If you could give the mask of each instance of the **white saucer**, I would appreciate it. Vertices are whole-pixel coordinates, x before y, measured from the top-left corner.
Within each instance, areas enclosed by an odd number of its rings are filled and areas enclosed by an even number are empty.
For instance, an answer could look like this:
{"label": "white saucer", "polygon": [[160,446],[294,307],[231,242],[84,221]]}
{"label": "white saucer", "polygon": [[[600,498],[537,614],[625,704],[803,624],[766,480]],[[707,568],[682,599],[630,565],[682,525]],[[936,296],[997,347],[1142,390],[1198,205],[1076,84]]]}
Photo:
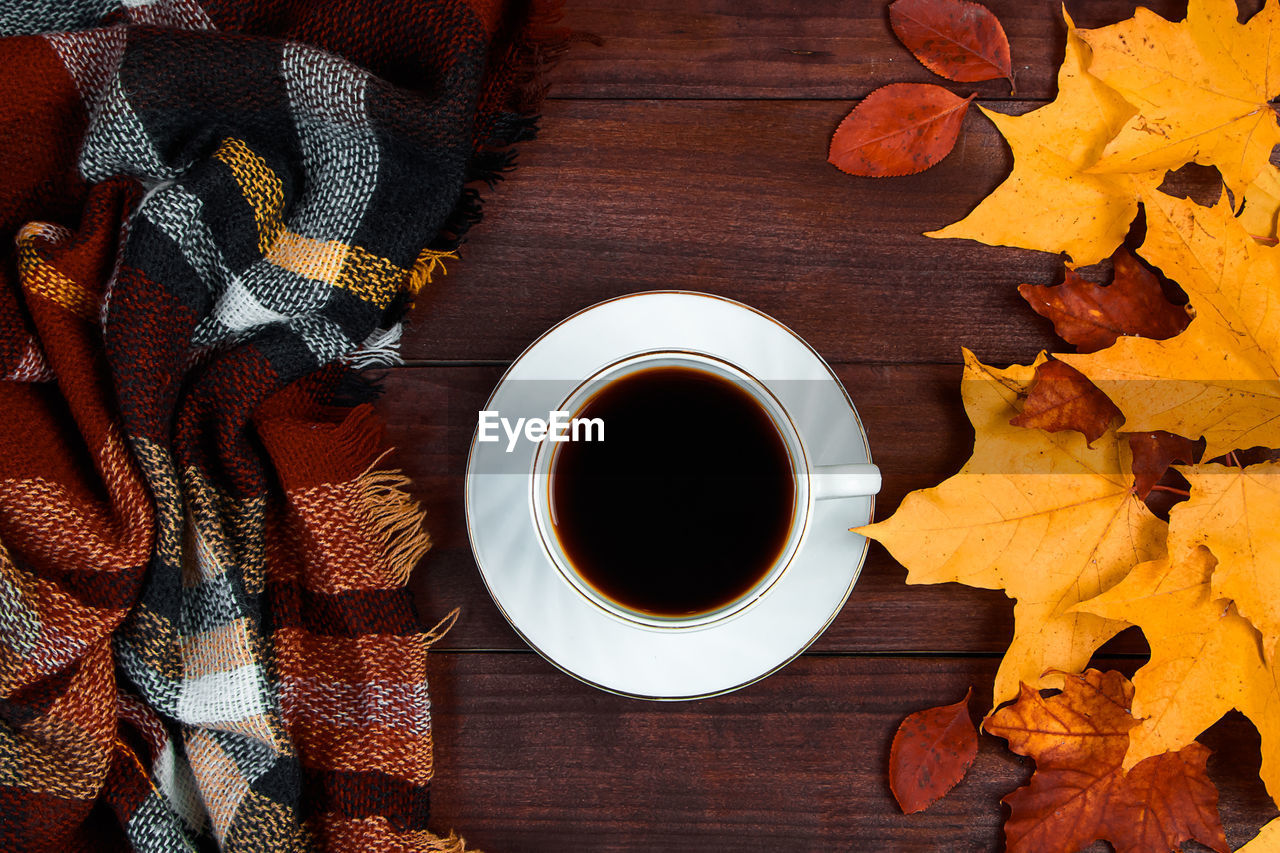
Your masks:
{"label": "white saucer", "polygon": [[[565,579],[543,547],[535,520],[530,483],[538,444],[520,439],[509,453],[506,440],[479,443],[473,435],[466,476],[466,514],[471,547],[490,595],[516,632],[551,663],[576,678],[605,690],[637,698],[671,700],[713,696],[745,686],[780,668],[809,646],[841,610],[863,565],[867,541],[848,529],[871,521],[874,497],[864,496],[810,500],[807,526],[792,562],[755,602],[730,617],[693,629],[656,628],[620,618],[587,599]],[[853,406],[835,374],[809,345],[776,320],[743,304],[712,295],[659,290],[616,298],[580,311],[541,335],[508,369],[484,408],[508,417],[547,417],[586,377],[631,355],[660,350],[702,353],[726,361],[762,382],[787,410],[814,467],[871,462],[865,433]]]}

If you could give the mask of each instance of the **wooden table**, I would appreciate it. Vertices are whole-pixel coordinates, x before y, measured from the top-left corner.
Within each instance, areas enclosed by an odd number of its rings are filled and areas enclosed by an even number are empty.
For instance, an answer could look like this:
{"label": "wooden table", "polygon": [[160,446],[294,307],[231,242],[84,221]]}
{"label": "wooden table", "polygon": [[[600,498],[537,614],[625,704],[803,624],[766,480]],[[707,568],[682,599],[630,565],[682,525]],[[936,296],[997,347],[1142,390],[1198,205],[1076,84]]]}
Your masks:
{"label": "wooden table", "polygon": [[[739,692],[709,700],[669,704],[623,699],[588,687],[554,669],[516,637],[487,595],[469,550],[464,523],[461,476],[476,414],[505,367],[538,334],[572,312],[614,295],[657,288],[683,288],[731,296],[771,314],[812,343],[834,366],[858,406],[886,481],[876,514],[887,518],[907,491],[936,484],[963,464],[973,441],[958,395],[960,346],[968,345],[987,363],[1027,362],[1054,342],[1049,327],[1020,302],[1015,285],[1060,281],[1062,264],[1055,257],[919,236],[961,217],[1008,173],[1011,155],[990,123],[972,111],[953,155],[923,175],[886,180],[852,179],[825,163],[830,134],[859,97],[890,81],[937,81],[895,41],[881,2],[748,0],[571,0],[565,24],[601,36],[604,45],[579,44],[556,71],[539,139],[522,147],[519,168],[489,199],[485,217],[458,262],[421,297],[405,342],[406,367],[390,372],[382,405],[401,464],[416,481],[436,543],[412,582],[426,620],[461,605],[462,617],[430,657],[437,765],[432,808],[437,829],[455,828],[485,851],[987,851],[1002,848],[1003,796],[1027,780],[1032,766],[987,737],[966,781],[926,813],[904,817],[889,794],[886,767],[891,735],[906,713],[957,699],[973,684],[977,708],[986,706],[997,661],[1012,636],[1011,604],[1000,594],[951,585],[907,587],[904,570],[876,545],[845,609],[810,650],[780,672]],[[1024,112],[1051,98],[1065,38],[1056,0],[991,0],[1012,44],[1018,99],[1000,82],[950,86],[1001,111]],[[1205,735],[1229,841],[1239,846],[1275,811],[1257,779],[1258,737],[1246,719],[1233,714]],[[1081,26],[1103,26],[1133,14],[1134,2],[1069,0],[1070,12]],[[1105,647],[1098,662],[1130,673],[1141,663],[1144,641],[1133,630]],[[1180,18],[1186,3],[1151,0],[1156,12]]]}

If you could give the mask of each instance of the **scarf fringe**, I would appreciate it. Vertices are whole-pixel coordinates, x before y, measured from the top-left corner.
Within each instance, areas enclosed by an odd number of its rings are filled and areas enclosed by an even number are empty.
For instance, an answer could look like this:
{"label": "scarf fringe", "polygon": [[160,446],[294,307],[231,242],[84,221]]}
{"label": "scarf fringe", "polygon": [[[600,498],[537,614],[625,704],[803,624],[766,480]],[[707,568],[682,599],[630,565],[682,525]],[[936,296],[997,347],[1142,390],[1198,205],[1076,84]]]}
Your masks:
{"label": "scarf fringe", "polygon": [[445,636],[452,628],[456,623],[459,617],[461,608],[457,606],[436,623],[424,636],[426,647],[429,648]]}
{"label": "scarf fringe", "polygon": [[444,260],[458,260],[456,251],[443,251],[426,248],[419,255],[410,272],[408,286],[410,294],[416,295],[425,285],[431,283],[434,273],[438,270],[443,275],[447,275],[447,270],[444,264]]}
{"label": "scarf fringe", "polygon": [[[487,135],[478,140],[478,148],[468,167],[467,181],[483,183],[491,190],[515,165],[515,153],[509,146],[536,138],[538,132],[539,110],[548,90],[547,76],[576,40],[600,44],[599,37],[572,31],[558,25],[563,15],[563,0],[533,0],[525,26],[513,42],[508,60],[514,76],[511,91],[509,109],[495,117]],[[466,233],[483,219],[481,195],[475,187],[465,187],[432,248],[439,251],[456,250],[465,240]]]}
{"label": "scarf fringe", "polygon": [[481,182],[487,185],[491,190],[496,188],[496,184],[505,179],[505,174],[515,169],[515,150],[485,150],[476,155],[469,167],[467,175],[467,182]]}
{"label": "scarf fringe", "polygon": [[404,361],[400,354],[400,345],[403,329],[403,322],[395,322],[390,328],[377,330],[366,339],[359,350],[343,360],[357,371],[402,365]]}
{"label": "scarf fringe", "polygon": [[369,518],[373,531],[383,545],[391,578],[400,584],[407,584],[412,571],[430,548],[432,543],[424,524],[426,512],[407,490],[413,482],[401,470],[374,470],[381,457],[356,479],[362,505]]}
{"label": "scarf fringe", "polygon": [[451,831],[447,837],[434,836],[428,841],[428,845],[425,849],[425,853],[483,853],[476,848],[467,846],[464,838]]}
{"label": "scarf fringe", "polygon": [[[481,183],[491,190],[517,165],[514,144],[536,138],[538,132],[539,108],[548,90],[546,75],[564,55],[572,41],[601,42],[595,37],[557,27],[563,13],[563,0],[534,0],[526,26],[512,49],[516,80],[512,94],[513,110],[496,116],[488,137],[483,140],[468,166],[467,183]],[[407,491],[412,481],[399,470],[376,470],[385,453],[358,477],[359,490],[376,533],[385,544],[389,566],[397,581],[407,584],[412,570],[433,544],[424,526],[425,512]],[[439,266],[444,273],[443,260],[457,258],[456,250],[464,242],[466,233],[483,219],[482,198],[476,186],[465,186],[437,241],[419,257],[412,292],[415,296]],[[451,830],[447,836],[430,835],[424,853],[482,853]],[[438,641],[456,623],[460,610],[456,607],[425,634],[428,647]]]}

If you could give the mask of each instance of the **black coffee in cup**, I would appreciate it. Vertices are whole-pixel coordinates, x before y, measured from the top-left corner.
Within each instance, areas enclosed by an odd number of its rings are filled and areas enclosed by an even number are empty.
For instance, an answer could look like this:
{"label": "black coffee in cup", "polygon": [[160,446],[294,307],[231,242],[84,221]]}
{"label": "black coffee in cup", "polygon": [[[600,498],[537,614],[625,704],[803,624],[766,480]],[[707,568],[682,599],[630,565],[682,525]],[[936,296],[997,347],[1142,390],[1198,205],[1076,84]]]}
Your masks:
{"label": "black coffee in cup", "polygon": [[767,412],[749,391],[727,378],[705,370],[682,366],[653,366],[611,380],[574,413],[575,418],[601,418],[604,424],[604,441],[571,441],[557,445],[551,465],[549,493],[553,532],[573,568],[593,589],[622,607],[656,616],[687,617],[715,611],[740,599],[766,576],[786,548],[793,520],[795,493],[794,473],[785,441]]}

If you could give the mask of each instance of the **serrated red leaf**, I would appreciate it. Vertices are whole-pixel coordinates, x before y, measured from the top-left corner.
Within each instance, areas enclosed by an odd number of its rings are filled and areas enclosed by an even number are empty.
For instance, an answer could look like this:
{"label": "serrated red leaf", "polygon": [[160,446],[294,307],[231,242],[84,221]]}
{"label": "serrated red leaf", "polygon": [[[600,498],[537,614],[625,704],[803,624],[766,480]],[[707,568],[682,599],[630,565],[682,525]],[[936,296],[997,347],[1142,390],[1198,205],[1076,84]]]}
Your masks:
{"label": "serrated red leaf", "polygon": [[1192,440],[1163,431],[1130,433],[1128,437],[1132,458],[1131,468],[1135,478],[1134,490],[1138,498],[1145,499],[1174,462],[1194,465],[1198,456],[1197,444]]}
{"label": "serrated red leaf", "polygon": [[977,732],[967,709],[972,692],[972,687],[959,703],[918,711],[905,718],[894,737],[891,749],[889,775],[891,789],[904,813],[911,814],[922,810],[943,796],[963,778],[977,751]]}
{"label": "serrated red leaf", "polygon": [[1095,285],[1068,268],[1063,284],[1055,286],[1019,285],[1019,292],[1035,311],[1053,322],[1058,335],[1084,353],[1091,353],[1111,346],[1120,335],[1133,335],[1162,340],[1175,336],[1186,327],[1190,319],[1186,309],[1167,301],[1157,277],[1121,248],[1113,257],[1115,271],[1110,286]]}
{"label": "serrated red leaf", "polygon": [[960,82],[984,81],[1003,77],[1012,81],[1010,51],[1006,34],[995,15],[982,5],[964,0],[897,0],[889,6],[890,23],[897,37],[925,67],[939,75]]}
{"label": "serrated red leaf", "polygon": [[1122,413],[1102,391],[1081,373],[1063,362],[1051,359],[1040,364],[1036,369],[1034,381],[1020,414],[1010,420],[1011,425],[1042,429],[1049,432],[1073,430],[1083,433],[1090,445],[1104,434],[1113,420]]}
{"label": "serrated red leaf", "polygon": [[1062,693],[1047,699],[1023,684],[1018,701],[992,714],[985,723],[986,732],[1005,738],[1014,752],[1034,758],[1037,766],[1030,783],[1003,799],[1012,809],[1005,827],[1008,853],[1073,853],[1096,840],[1107,840],[1121,853],[1166,853],[1193,839],[1221,853],[1229,852],[1217,808],[1218,793],[1204,770],[1209,751],[1195,741],[1184,749],[1147,758],[1126,772],[1122,763],[1129,744],[1129,730],[1138,723],[1129,713],[1134,687],[1121,673],[1089,670],[1081,675],[1067,674]]}
{"label": "serrated red leaf", "polygon": [[828,161],[848,174],[875,177],[900,176],[921,172],[945,158],[954,146],[966,112],[974,96],[964,99],[939,86],[930,84],[894,83],[873,91],[841,122],[832,138]]}

